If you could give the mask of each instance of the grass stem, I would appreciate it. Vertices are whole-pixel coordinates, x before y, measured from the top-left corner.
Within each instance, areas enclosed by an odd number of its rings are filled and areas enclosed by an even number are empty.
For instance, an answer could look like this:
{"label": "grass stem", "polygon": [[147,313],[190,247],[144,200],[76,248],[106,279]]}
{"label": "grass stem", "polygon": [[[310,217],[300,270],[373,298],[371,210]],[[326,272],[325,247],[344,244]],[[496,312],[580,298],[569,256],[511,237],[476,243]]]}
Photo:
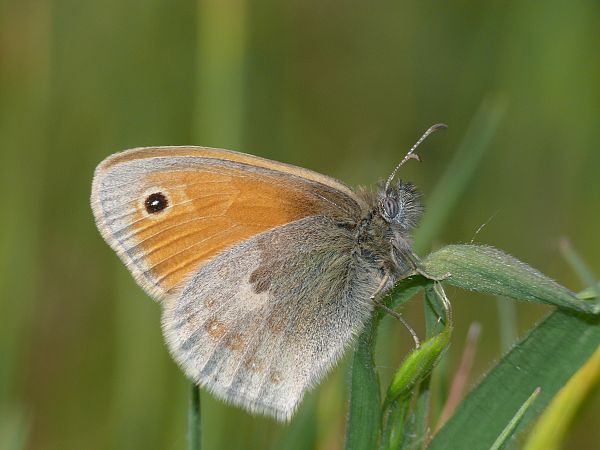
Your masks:
{"label": "grass stem", "polygon": [[191,384],[188,417],[188,432],[189,450],[201,450],[201,439],[202,435],[201,420],[200,388],[194,383]]}

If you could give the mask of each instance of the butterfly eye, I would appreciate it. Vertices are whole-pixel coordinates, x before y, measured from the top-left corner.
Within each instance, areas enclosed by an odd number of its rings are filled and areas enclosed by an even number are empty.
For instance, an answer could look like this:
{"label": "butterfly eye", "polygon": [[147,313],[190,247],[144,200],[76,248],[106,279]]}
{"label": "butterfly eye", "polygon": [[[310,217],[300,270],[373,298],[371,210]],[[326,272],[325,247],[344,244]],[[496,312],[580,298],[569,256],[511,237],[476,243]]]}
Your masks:
{"label": "butterfly eye", "polygon": [[395,200],[389,197],[385,197],[382,202],[382,204],[383,210],[386,216],[390,219],[392,219],[396,217],[399,211],[398,204]]}
{"label": "butterfly eye", "polygon": [[146,199],[144,203],[146,210],[149,214],[153,214],[158,213],[168,207],[168,201],[165,195],[160,192],[158,192],[149,195]]}

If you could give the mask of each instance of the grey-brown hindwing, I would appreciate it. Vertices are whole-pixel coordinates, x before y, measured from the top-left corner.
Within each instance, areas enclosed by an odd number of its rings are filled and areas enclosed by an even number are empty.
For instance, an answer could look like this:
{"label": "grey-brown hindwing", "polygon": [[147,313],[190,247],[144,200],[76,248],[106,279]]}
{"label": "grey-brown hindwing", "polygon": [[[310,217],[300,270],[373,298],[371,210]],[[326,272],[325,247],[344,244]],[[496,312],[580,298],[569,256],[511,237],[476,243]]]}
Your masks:
{"label": "grey-brown hindwing", "polygon": [[352,337],[361,330],[372,309],[370,298],[377,288],[381,279],[380,271],[355,259],[352,251],[356,243],[350,230],[325,217],[309,217],[267,231],[230,248],[210,261],[188,280],[177,296],[165,301],[163,313],[163,330],[171,352],[188,376],[226,401],[281,420],[288,420],[293,414],[307,389],[316,384],[339,358]]}

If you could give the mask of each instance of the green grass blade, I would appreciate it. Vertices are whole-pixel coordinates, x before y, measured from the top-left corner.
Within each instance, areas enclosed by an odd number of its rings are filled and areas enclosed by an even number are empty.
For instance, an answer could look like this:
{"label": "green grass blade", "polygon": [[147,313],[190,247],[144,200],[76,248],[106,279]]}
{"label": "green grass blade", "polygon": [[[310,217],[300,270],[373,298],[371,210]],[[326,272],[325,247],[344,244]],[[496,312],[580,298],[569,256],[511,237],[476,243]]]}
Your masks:
{"label": "green grass blade", "polygon": [[542,390],[537,400],[527,411],[515,429],[515,434],[532,421],[577,370],[596,350],[600,344],[600,317],[585,315],[564,310],[557,310],[540,323],[523,338],[489,373],[461,404],[453,416],[434,438],[429,446],[429,450],[448,449],[488,449],[493,443],[534,389],[539,386]]}
{"label": "green grass blade", "polygon": [[503,448],[513,434],[518,424],[521,420],[528,409],[540,393],[540,389],[538,386],[533,392],[530,396],[519,409],[502,432],[495,441],[490,448],[490,450],[499,450]]}
{"label": "green grass blade", "polygon": [[440,277],[448,273],[452,274],[445,281],[460,288],[495,295],[533,302],[544,303],[586,313],[596,313],[600,311],[600,302],[583,301],[572,292],[526,264],[507,254],[493,247],[473,245],[449,245],[427,256],[423,261],[424,268],[433,275]]}
{"label": "green grass blade", "polygon": [[201,418],[201,411],[200,388],[194,383],[192,383],[190,390],[189,408],[188,417],[188,445],[189,450],[200,450],[201,448],[202,437]]}
{"label": "green grass blade", "polygon": [[376,448],[379,439],[380,421],[380,389],[379,378],[375,368],[373,356],[374,343],[376,335],[377,317],[373,317],[359,338],[353,358],[351,377],[351,386],[349,411],[346,429],[346,436],[345,449],[350,450],[359,450],[369,448]]}
{"label": "green grass blade", "polygon": [[426,213],[419,228],[415,231],[413,247],[418,254],[426,249],[437,236],[454,210],[457,203],[469,184],[492,140],[506,110],[506,104],[502,98],[494,97],[485,100],[472,120],[461,144],[436,187],[428,199]]}

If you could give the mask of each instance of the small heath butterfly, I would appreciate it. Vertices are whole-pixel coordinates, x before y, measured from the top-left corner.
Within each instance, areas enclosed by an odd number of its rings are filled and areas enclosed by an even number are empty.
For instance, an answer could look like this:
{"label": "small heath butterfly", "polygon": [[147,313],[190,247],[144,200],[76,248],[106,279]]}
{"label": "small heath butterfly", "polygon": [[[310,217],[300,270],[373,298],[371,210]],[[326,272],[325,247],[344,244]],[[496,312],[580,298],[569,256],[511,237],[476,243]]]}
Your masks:
{"label": "small heath butterfly", "polygon": [[171,354],[189,378],[227,402],[283,421],[291,418],[306,391],[324,377],[368,320],[379,295],[385,294],[400,277],[416,268],[409,237],[423,209],[414,185],[394,178],[399,167],[410,158],[418,158],[413,150],[433,131],[446,126],[440,123],[427,130],[388,179],[375,191],[351,188],[337,180],[306,169],[232,151],[201,147],[153,147],[132,149],[107,157],[96,169],[93,181],[91,203],[98,230],[131,272],[138,284],[162,305],[162,329]]}

